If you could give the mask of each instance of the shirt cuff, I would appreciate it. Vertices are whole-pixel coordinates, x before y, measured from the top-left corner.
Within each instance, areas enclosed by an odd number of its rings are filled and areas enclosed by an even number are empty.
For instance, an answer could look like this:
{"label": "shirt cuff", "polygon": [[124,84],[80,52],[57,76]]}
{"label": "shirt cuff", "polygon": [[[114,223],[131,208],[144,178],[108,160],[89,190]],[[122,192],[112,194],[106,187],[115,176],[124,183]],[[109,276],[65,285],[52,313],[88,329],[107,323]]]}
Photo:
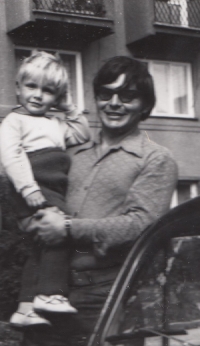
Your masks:
{"label": "shirt cuff", "polygon": [[22,188],[20,192],[21,192],[23,198],[24,198],[33,193],[37,191],[40,191],[40,188],[37,183],[35,183],[33,184],[25,186],[23,189]]}
{"label": "shirt cuff", "polygon": [[82,244],[94,244],[95,240],[95,236],[94,238],[95,233],[93,229],[89,227],[90,226],[86,223],[92,220],[82,219],[72,219],[71,222],[70,234],[73,239],[75,242],[79,242]]}

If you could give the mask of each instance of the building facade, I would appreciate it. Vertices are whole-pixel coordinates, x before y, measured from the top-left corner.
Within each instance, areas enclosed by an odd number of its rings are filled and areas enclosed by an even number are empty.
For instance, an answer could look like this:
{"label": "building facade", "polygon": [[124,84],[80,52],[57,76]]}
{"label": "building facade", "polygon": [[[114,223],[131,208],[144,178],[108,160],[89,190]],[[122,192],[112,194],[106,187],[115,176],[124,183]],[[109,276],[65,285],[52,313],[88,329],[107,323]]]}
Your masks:
{"label": "building facade", "polygon": [[157,103],[149,119],[141,124],[141,128],[150,139],[169,148],[173,153],[179,167],[179,182],[171,205],[175,205],[199,194],[200,170],[199,150],[200,146],[200,10],[200,0],[0,0],[0,40],[1,44],[0,57],[0,119],[4,117],[16,103],[15,92],[15,79],[16,71],[23,57],[28,56],[33,48],[54,52],[59,51],[69,73],[70,87],[73,98],[79,109],[85,113],[94,129],[99,127],[98,118],[93,95],[92,82],[96,72],[105,60],[116,55],[128,55],[143,60],[148,66],[154,78],[157,97]]}

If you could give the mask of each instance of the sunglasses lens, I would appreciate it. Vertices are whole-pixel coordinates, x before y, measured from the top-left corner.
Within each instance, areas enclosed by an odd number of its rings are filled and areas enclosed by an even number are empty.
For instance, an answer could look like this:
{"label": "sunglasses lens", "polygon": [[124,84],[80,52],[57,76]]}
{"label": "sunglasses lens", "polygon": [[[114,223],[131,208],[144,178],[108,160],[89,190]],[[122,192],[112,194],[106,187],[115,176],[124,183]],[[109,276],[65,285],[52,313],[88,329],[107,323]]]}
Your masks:
{"label": "sunglasses lens", "polygon": [[118,90],[120,91],[105,89],[107,88],[103,88],[99,90],[98,95],[99,99],[103,101],[109,101],[115,93],[116,94],[117,94],[122,103],[128,103],[135,99],[139,97],[139,93],[137,91],[133,90]]}
{"label": "sunglasses lens", "polygon": [[126,103],[128,103],[139,97],[138,92],[131,90],[123,90],[125,91],[121,91],[119,94],[119,97],[121,101],[121,102]]}
{"label": "sunglasses lens", "polygon": [[110,100],[113,94],[113,93],[108,90],[104,89],[102,89],[98,92],[98,96],[100,100],[105,101],[106,101]]}

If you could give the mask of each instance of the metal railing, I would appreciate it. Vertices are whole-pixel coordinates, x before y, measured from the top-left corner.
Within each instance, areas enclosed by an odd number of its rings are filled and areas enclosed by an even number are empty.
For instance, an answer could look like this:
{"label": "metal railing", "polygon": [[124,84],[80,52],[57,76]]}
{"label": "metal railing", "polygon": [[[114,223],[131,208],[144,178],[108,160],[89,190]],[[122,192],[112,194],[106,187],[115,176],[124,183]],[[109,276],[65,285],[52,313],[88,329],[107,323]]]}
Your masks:
{"label": "metal railing", "polygon": [[103,0],[33,0],[33,9],[36,10],[41,10],[54,12],[70,14],[93,15],[91,16],[101,17],[105,16],[105,12],[106,13],[104,4]]}
{"label": "metal railing", "polygon": [[186,27],[200,28],[200,0],[155,0],[154,4],[155,8],[155,22],[177,26]]}

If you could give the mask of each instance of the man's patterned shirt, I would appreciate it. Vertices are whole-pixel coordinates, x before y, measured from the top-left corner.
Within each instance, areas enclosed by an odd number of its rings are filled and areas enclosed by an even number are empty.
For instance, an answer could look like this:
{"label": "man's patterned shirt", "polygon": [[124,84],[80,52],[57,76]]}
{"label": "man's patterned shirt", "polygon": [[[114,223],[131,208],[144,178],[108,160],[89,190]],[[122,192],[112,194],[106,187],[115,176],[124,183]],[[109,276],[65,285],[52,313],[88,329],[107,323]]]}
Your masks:
{"label": "man's patterned shirt", "polygon": [[72,267],[83,269],[114,265],[117,261],[121,261],[128,248],[144,230],[158,218],[168,211],[172,195],[177,179],[177,166],[169,150],[149,140],[146,134],[138,130],[132,134],[126,137],[118,144],[111,147],[102,155],[99,149],[99,140],[87,143],[77,148],[72,159],[72,164],[69,175],[69,183],[67,197],[67,209],[69,214],[73,216],[71,233],[75,246],[75,250],[72,259]]}

